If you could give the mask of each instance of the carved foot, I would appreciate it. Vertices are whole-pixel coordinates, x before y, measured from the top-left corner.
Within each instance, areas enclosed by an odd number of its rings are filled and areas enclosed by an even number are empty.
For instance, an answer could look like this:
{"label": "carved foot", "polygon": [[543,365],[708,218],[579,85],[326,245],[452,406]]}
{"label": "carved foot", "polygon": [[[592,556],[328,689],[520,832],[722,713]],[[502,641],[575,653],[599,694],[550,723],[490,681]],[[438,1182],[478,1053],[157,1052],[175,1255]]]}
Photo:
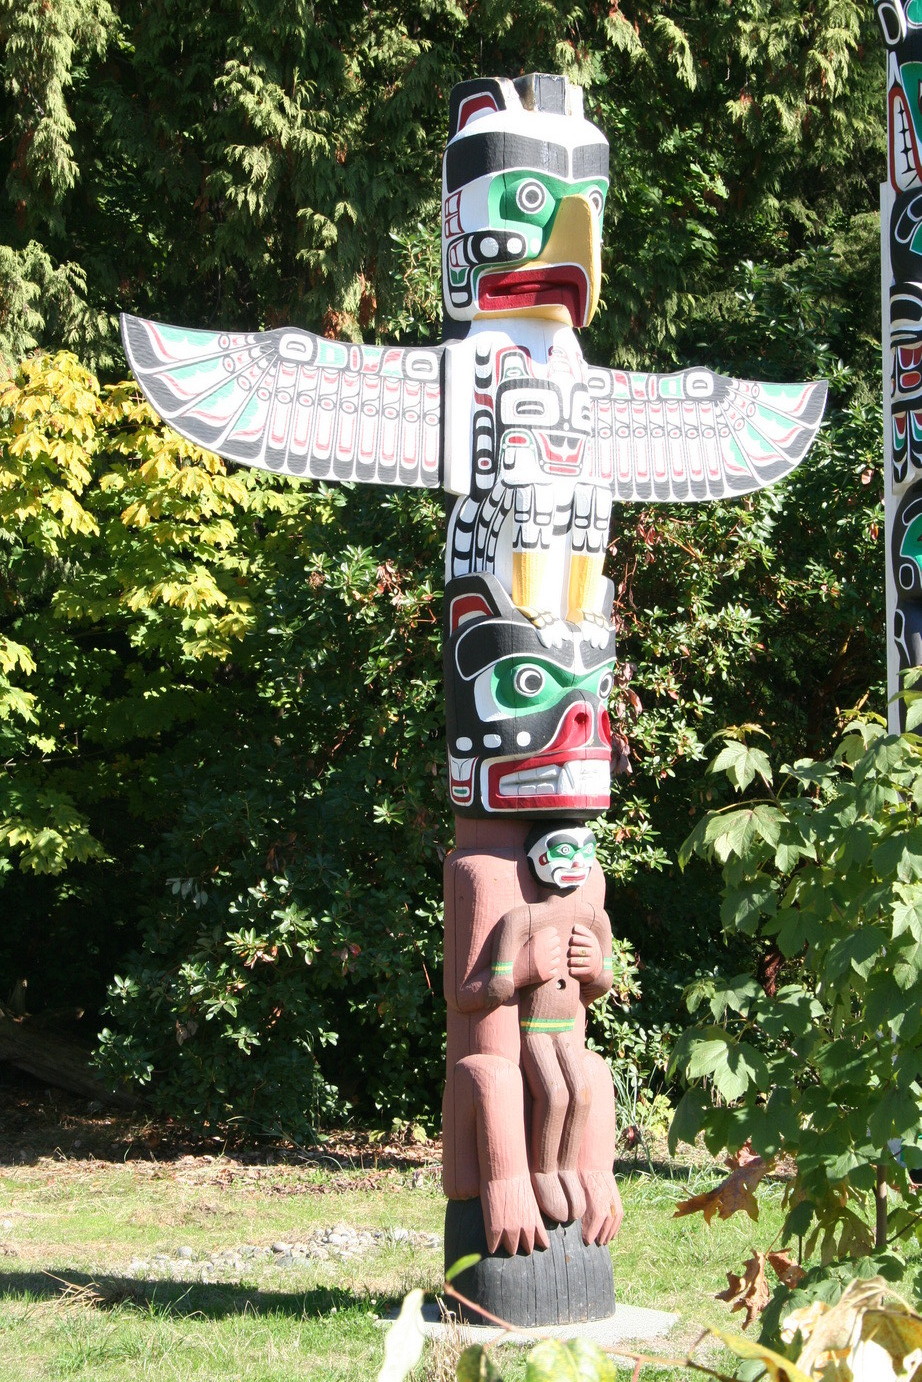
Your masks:
{"label": "carved foot", "polygon": [[583,1239],[586,1244],[596,1243],[600,1245],[606,1244],[617,1234],[623,1215],[622,1203],[615,1179],[611,1172],[596,1170],[582,1173],[581,1178],[586,1200],[586,1207],[582,1217]]}
{"label": "carved foot", "polygon": [[607,647],[611,634],[611,626],[608,620],[599,615],[582,610],[578,623],[583,637],[590,646],[600,649]]}
{"label": "carved foot", "polygon": [[524,611],[535,627],[540,643],[547,648],[559,648],[572,641],[572,632],[565,621],[549,612]]}
{"label": "carved foot", "polygon": [[586,1196],[579,1176],[576,1171],[561,1170],[559,1174],[559,1180],[567,1201],[569,1220],[581,1219],[586,1211]]}
{"label": "carved foot", "polygon": [[570,1218],[568,1200],[557,1172],[532,1172],[531,1181],[537,1202],[541,1209],[549,1218],[562,1223],[568,1222]]}
{"label": "carved foot", "polygon": [[521,1175],[504,1179],[487,1181],[482,1188],[481,1198],[487,1243],[490,1252],[495,1254],[501,1246],[512,1255],[521,1250],[530,1254],[535,1247],[548,1248],[549,1240],[528,1175]]}

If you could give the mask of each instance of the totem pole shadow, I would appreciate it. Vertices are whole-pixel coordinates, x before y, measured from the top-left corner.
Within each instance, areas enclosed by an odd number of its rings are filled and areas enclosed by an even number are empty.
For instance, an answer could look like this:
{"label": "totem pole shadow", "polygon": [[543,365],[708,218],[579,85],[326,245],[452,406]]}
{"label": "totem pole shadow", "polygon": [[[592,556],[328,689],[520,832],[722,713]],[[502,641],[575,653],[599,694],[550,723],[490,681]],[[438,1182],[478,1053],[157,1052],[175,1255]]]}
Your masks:
{"label": "totem pole shadow", "polygon": [[[43,1301],[77,1305],[84,1304],[103,1311],[134,1307],[146,1314],[150,1311],[182,1317],[199,1316],[210,1319],[219,1319],[237,1315],[287,1315],[299,1318],[315,1318],[357,1307],[369,1307],[372,1299],[367,1293],[358,1294],[336,1287],[315,1287],[305,1291],[284,1291],[262,1290],[235,1284],[171,1281],[87,1273],[62,1268],[60,1273],[40,1271],[0,1271],[0,1300],[21,1297]],[[389,1303],[389,1299],[376,1301],[377,1310]]]}

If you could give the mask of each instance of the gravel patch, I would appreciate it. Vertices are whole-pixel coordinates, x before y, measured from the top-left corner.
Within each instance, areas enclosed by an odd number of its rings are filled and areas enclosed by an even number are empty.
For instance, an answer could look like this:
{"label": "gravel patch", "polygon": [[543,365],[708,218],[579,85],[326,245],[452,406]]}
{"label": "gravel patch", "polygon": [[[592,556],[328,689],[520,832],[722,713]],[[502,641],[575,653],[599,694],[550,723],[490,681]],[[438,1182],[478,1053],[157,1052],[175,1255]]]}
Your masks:
{"label": "gravel patch", "polygon": [[283,1271],[312,1262],[346,1262],[361,1258],[392,1244],[403,1244],[413,1249],[439,1249],[442,1243],[441,1235],[398,1228],[358,1230],[342,1223],[331,1227],[314,1229],[299,1241],[276,1241],[269,1245],[247,1243],[236,1247],[207,1252],[198,1251],[187,1245],[180,1245],[169,1253],[158,1253],[149,1258],[133,1258],[128,1267],[128,1274],[135,1277],[155,1277],[169,1280],[237,1283],[243,1273],[257,1266],[268,1265]]}

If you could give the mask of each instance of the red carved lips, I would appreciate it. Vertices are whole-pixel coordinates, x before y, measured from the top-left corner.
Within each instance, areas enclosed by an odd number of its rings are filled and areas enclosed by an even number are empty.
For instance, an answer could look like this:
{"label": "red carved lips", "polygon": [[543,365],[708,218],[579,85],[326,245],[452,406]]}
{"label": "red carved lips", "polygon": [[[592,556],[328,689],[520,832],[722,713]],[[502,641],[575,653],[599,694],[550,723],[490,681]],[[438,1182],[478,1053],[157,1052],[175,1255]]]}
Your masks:
{"label": "red carved lips", "polygon": [[573,885],[579,886],[588,879],[590,870],[586,868],[559,873],[559,879],[560,883],[568,886]]}
{"label": "red carved lips", "polygon": [[573,809],[591,812],[606,810],[610,802],[610,731],[607,710],[601,709],[597,724],[604,745],[588,747],[593,740],[594,716],[592,707],[584,703],[570,706],[561,720],[556,736],[545,751],[529,756],[494,760],[486,764],[488,809],[505,813],[520,811],[534,812]]}
{"label": "red carved lips", "polygon": [[495,313],[507,313],[517,309],[555,305],[563,306],[569,312],[573,326],[578,327],[584,323],[589,291],[589,283],[585,270],[575,264],[564,264],[543,268],[532,265],[520,270],[483,273],[478,282],[478,305],[480,310]]}
{"label": "red carved lips", "polygon": [[537,430],[534,435],[542,452],[540,463],[543,470],[550,474],[565,476],[580,475],[583,466],[584,437],[570,438],[562,434],[547,434]]}

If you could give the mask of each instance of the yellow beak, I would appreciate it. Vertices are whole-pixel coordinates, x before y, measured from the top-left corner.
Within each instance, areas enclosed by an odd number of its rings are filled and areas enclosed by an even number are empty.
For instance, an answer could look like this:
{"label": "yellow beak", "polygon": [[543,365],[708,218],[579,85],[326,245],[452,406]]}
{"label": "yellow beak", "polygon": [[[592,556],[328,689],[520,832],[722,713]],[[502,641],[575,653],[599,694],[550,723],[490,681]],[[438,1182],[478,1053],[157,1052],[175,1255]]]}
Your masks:
{"label": "yellow beak", "polygon": [[[572,323],[575,328],[588,325],[595,313],[599,302],[601,279],[601,235],[598,215],[589,200],[581,194],[567,196],[561,201],[554,220],[550,237],[541,254],[533,263],[537,266],[575,264],[585,272],[588,281],[584,320]],[[548,314],[556,310],[551,307]]]}

